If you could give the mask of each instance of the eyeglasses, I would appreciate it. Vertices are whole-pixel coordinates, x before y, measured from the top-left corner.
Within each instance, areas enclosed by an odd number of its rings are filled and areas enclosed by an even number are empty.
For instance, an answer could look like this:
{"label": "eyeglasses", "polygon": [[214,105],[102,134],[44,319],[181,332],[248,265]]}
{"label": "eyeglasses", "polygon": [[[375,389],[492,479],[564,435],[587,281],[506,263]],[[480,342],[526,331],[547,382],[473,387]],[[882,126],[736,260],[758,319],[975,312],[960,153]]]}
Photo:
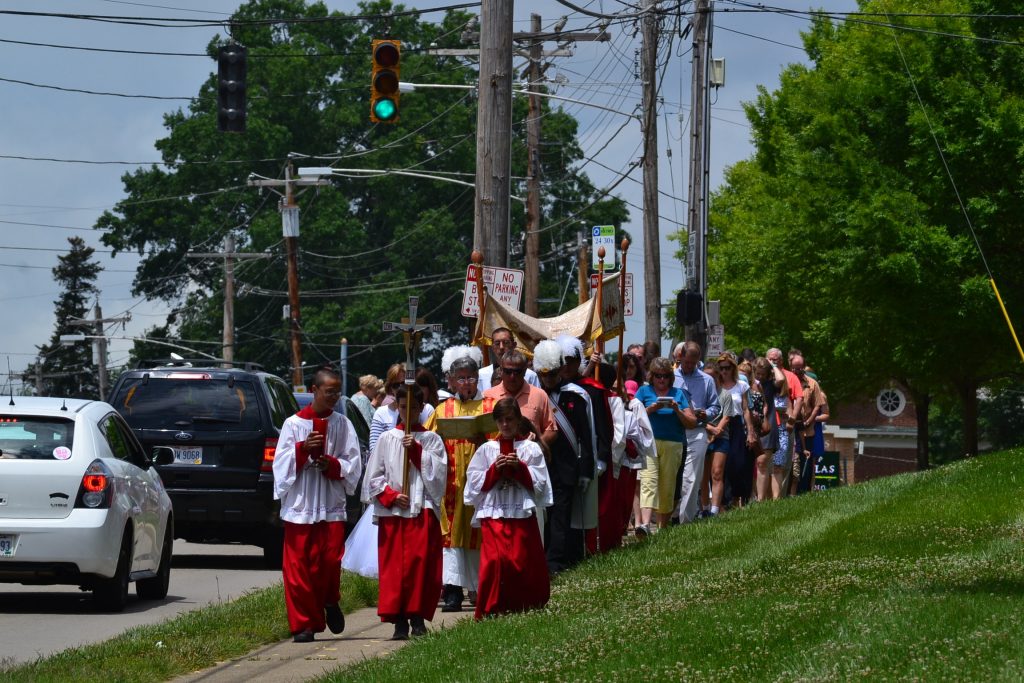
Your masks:
{"label": "eyeglasses", "polygon": [[478,381],[478,377],[473,377],[459,378],[455,380],[455,383],[460,386],[470,384],[476,384]]}
{"label": "eyeglasses", "polygon": [[526,368],[510,368],[502,367],[501,371],[503,375],[518,376],[525,375]]}
{"label": "eyeglasses", "polygon": [[658,379],[668,379],[672,377],[672,373],[652,373],[653,378]]}

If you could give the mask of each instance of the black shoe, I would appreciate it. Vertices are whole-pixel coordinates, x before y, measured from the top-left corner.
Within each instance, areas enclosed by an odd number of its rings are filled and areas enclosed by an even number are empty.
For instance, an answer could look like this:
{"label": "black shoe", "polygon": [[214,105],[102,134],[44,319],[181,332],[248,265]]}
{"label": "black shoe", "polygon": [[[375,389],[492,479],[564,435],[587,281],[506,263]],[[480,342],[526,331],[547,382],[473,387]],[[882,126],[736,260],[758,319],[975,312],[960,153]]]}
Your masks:
{"label": "black shoe", "polygon": [[331,632],[335,634],[339,634],[343,632],[345,627],[345,619],[338,603],[325,605],[325,611],[326,623]]}
{"label": "black shoe", "polygon": [[410,624],[405,618],[399,618],[395,623],[394,633],[390,640],[398,641],[401,640],[407,640],[409,637]]}
{"label": "black shoe", "polygon": [[463,596],[463,590],[461,586],[448,586],[444,598],[444,602],[441,612],[459,612],[462,608]]}
{"label": "black shoe", "polygon": [[419,617],[413,617],[410,619],[411,625],[411,636],[416,637],[427,635],[427,630],[423,618]]}
{"label": "black shoe", "polygon": [[299,633],[295,634],[293,638],[293,642],[298,643],[306,643],[314,641],[314,634],[312,630],[307,629]]}

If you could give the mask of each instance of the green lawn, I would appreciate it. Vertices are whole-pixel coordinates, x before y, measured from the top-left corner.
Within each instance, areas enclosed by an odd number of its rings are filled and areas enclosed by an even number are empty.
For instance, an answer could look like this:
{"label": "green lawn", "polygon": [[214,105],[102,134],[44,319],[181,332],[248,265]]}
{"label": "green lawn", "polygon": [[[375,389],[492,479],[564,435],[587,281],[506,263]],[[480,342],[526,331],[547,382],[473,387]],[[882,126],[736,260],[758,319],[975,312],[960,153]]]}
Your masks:
{"label": "green lawn", "polygon": [[[670,529],[645,542],[591,561],[554,581],[551,601],[546,610],[476,623],[468,621],[414,642],[392,655],[340,671],[324,680],[364,681],[583,680],[702,681],[889,680],[1024,681],[1024,451],[1017,450],[961,462],[921,474],[905,475],[732,512],[716,520]],[[71,649],[56,656],[0,672],[2,681],[160,681],[234,657],[288,636],[280,587],[256,592],[233,602],[187,613],[163,624],[135,629],[106,643]],[[342,582],[347,611],[376,601],[376,583],[346,574]]]}
{"label": "green lawn", "polygon": [[753,507],[706,522],[668,530],[653,539],[590,562],[556,580],[548,608],[530,614],[459,625],[411,644],[391,657],[368,661],[323,679],[357,681],[684,680],[1024,680],[1024,471],[1019,450],[965,461],[922,474],[902,475],[843,489]]}

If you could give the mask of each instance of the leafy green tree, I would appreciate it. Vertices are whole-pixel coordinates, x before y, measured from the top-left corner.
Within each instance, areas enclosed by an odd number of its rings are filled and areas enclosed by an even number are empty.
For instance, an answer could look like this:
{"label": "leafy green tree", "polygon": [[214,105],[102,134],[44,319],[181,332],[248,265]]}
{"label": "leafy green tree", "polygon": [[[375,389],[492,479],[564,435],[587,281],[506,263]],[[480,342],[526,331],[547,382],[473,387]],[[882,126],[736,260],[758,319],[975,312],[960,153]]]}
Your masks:
{"label": "leafy green tree", "polygon": [[40,360],[28,366],[22,377],[24,382],[35,384],[38,376],[42,377],[42,395],[87,398],[99,398],[98,378],[93,364],[91,343],[83,342],[63,347],[59,339],[61,335],[90,333],[89,328],[69,324],[69,321],[80,320],[90,317],[91,301],[99,294],[94,282],[103,268],[93,259],[94,249],[87,246],[81,237],[69,237],[70,251],[58,257],[58,264],[52,271],[55,279],[62,289],[60,297],[54,302],[56,323],[48,344],[38,346]]}
{"label": "leafy green tree", "polygon": [[[1024,274],[1015,264],[1024,242],[1020,228],[1024,197],[1019,171],[1024,140],[1024,94],[1019,47],[986,39],[1019,42],[1024,36],[1020,23],[970,17],[1024,9],[1019,2],[897,0],[861,3],[864,12],[876,12],[877,21],[837,24],[819,17],[803,38],[811,66],[791,65],[783,71],[777,91],[763,90],[747,108],[757,153],[727,171],[725,186],[712,198],[709,275],[711,296],[723,300],[723,318],[732,342],[762,348],[770,345],[802,347],[818,371],[831,398],[851,397],[895,377],[908,389],[918,408],[918,466],[928,466],[928,406],[934,396],[958,398],[964,409],[963,453],[977,453],[977,391],[990,380],[1013,372],[1016,361],[974,235],[1002,292],[1020,292]],[[947,163],[972,224],[968,226],[944,168]],[[1024,301],[1006,302],[1015,320],[1024,312]]]}
{"label": "leafy green tree", "polygon": [[[281,179],[289,159],[297,166],[334,166],[340,169],[405,169],[472,184],[475,165],[476,103],[471,90],[431,89],[402,94],[398,125],[369,123],[370,41],[377,36],[402,40],[401,79],[407,82],[476,85],[476,67],[460,59],[427,54],[428,47],[458,47],[470,14],[450,11],[435,25],[385,1],[360,4],[354,15],[328,11],[322,3],[297,0],[253,0],[242,5],[233,16],[232,37],[249,48],[247,133],[224,135],[216,130],[216,79],[211,75],[188,108],[165,116],[168,135],[156,143],[166,164],[124,175],[126,198],[99,220],[105,243],[116,251],[136,251],[142,256],[133,293],[178,304],[167,322],[169,332],[182,339],[219,340],[221,332],[222,275],[219,261],[185,258],[189,251],[215,251],[231,231],[242,249],[271,253],[271,259],[244,261],[237,266],[236,358],[256,361],[286,376],[289,367],[288,326],[281,309],[287,302],[281,223],[275,194],[245,186],[250,174]],[[469,339],[468,320],[460,316],[462,282],[472,248],[474,192],[468,185],[389,174],[342,173],[332,176],[332,187],[307,191],[297,198],[301,213],[299,266],[304,357],[309,365],[337,359],[340,337],[349,339],[351,372],[379,372],[404,355],[399,340],[380,331],[381,321],[400,318],[411,294],[421,296],[421,315],[445,325],[445,334],[428,340],[423,360],[436,359],[446,343]],[[597,220],[620,224],[627,217],[622,201],[602,197],[583,173],[573,170],[583,155],[575,139],[576,121],[545,106],[543,119],[545,198],[545,244],[549,258],[542,275],[549,290],[565,280],[572,254],[556,250],[584,224]],[[515,127],[513,176],[525,177],[525,131]],[[515,102],[515,119],[525,119],[526,103]],[[212,57],[220,43],[216,39],[208,47]]]}

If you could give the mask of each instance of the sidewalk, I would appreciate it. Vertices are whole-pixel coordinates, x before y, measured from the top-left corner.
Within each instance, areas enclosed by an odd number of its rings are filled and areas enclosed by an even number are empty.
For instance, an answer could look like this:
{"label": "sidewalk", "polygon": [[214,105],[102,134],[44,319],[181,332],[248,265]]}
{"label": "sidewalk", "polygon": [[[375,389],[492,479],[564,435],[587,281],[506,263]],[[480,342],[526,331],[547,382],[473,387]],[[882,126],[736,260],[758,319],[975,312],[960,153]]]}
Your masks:
{"label": "sidewalk", "polygon": [[[370,658],[388,653],[411,641],[389,641],[394,629],[393,624],[381,623],[375,608],[365,608],[346,615],[346,628],[342,634],[335,635],[327,631],[316,636],[316,640],[310,643],[294,643],[291,639],[268,645],[248,654],[204,670],[173,679],[171,683],[250,683],[254,681],[274,683],[289,683],[309,680],[330,671]],[[464,605],[463,612],[443,613],[438,609],[433,622],[427,624],[431,633],[464,618],[472,618],[474,608]]]}

